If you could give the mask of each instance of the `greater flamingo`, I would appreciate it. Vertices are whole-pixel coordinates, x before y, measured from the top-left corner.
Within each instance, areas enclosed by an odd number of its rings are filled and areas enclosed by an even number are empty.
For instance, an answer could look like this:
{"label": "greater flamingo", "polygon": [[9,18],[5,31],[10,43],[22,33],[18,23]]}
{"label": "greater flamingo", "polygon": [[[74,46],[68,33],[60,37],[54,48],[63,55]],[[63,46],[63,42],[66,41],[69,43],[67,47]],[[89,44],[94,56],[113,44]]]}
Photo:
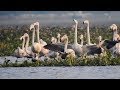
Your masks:
{"label": "greater flamingo", "polygon": [[[40,44],[39,37],[39,22],[37,22],[35,23],[30,25],[30,30],[34,29],[33,30],[32,41],[32,47],[31,47],[33,54],[34,52],[36,56],[35,56],[37,60],[39,58],[39,54],[42,48],[42,45]],[[36,29],[37,35],[37,42],[34,42],[35,28],[34,26],[37,26],[37,31]]]}
{"label": "greater flamingo", "polygon": [[82,23],[85,24],[87,24],[87,45],[94,45],[96,44],[92,44],[90,40],[90,36],[89,27],[89,22],[90,21],[86,20]]}
{"label": "greater flamingo", "polygon": [[[73,49],[69,49],[67,48],[68,44],[68,37],[69,36],[65,35],[61,38],[61,42],[62,42],[66,45],[58,44],[49,44],[43,47],[53,51],[60,53],[61,58],[64,59],[67,57],[72,56],[73,58],[77,57],[75,55],[75,51]],[[71,46],[71,48],[72,48],[72,47]]]}

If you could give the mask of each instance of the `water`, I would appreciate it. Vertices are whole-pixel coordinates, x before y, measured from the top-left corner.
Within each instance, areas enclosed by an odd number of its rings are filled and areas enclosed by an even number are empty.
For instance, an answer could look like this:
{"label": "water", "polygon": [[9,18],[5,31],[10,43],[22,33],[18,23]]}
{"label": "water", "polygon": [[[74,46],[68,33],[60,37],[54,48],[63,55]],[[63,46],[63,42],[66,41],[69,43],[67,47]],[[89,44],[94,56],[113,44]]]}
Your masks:
{"label": "water", "polygon": [[0,79],[120,79],[120,66],[88,66],[90,67],[86,66],[78,66],[76,67],[12,67],[0,68]]}
{"label": "water", "polygon": [[[75,67],[10,67],[0,68],[0,79],[120,79],[120,66],[79,66]],[[2,61],[1,57],[0,60],[1,61]],[[13,61],[15,60],[17,59],[13,59]]]}
{"label": "water", "polygon": [[10,62],[14,63],[17,59],[18,63],[21,63],[25,60],[31,61],[31,58],[24,58],[26,57],[22,58],[18,58],[11,56],[2,56],[4,57],[0,57],[0,64],[2,64],[5,60],[6,57],[6,60],[10,60]]}

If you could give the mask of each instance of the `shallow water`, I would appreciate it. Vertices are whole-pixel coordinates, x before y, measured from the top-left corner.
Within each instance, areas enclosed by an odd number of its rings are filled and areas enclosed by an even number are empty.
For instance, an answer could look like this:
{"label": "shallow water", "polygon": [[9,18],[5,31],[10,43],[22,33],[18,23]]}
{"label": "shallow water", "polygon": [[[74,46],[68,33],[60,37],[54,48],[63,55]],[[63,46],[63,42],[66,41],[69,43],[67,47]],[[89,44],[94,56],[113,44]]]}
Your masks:
{"label": "shallow water", "polygon": [[[69,67],[65,67],[61,66],[63,67],[10,67],[0,68],[0,79],[120,79],[120,66],[85,66]],[[6,58],[11,60],[13,62],[18,58],[12,57],[6,57]],[[0,57],[0,61],[1,63],[5,60],[4,59],[3,57]],[[21,61],[25,58],[21,58],[19,59],[17,60],[20,61]]]}
{"label": "shallow water", "polygon": [[12,67],[0,68],[0,79],[120,79],[120,66],[79,66],[75,67]]}
{"label": "shallow water", "polygon": [[6,60],[10,60],[10,62],[14,63],[17,59],[18,63],[21,62],[23,62],[25,60],[31,61],[31,58],[18,58],[11,56],[2,56],[4,57],[0,57],[0,64],[2,64],[5,60],[6,57]]}

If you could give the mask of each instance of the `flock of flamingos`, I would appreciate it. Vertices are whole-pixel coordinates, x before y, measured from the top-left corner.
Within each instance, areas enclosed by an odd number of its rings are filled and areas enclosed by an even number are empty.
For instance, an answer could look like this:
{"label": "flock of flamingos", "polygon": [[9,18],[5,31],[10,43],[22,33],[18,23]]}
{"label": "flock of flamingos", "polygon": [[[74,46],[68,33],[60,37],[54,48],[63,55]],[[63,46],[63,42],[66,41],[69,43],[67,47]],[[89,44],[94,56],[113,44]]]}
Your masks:
{"label": "flock of flamingos", "polygon": [[[30,25],[30,29],[32,32],[32,44],[33,45],[29,46],[29,42],[30,38],[28,34],[26,33],[24,33],[24,35],[20,37],[20,41],[21,40],[23,41],[22,46],[22,48],[19,47],[15,50],[14,55],[15,57],[20,58],[25,57],[29,58],[33,58],[35,60],[43,60],[53,58],[60,58],[64,59],[68,57],[74,57],[72,58],[81,57],[83,55],[89,56],[93,56],[97,55],[104,56],[106,55],[106,50],[102,47],[105,46],[110,51],[113,57],[119,56],[120,54],[120,37],[117,32],[117,26],[114,24],[111,25],[110,28],[113,32],[113,40],[106,40],[108,39],[102,40],[102,38],[100,35],[98,38],[99,43],[95,44],[97,43],[92,44],[90,40],[89,23],[89,21],[87,20],[84,21],[83,24],[87,24],[87,44],[83,45],[83,36],[81,33],[80,38],[81,42],[82,43],[78,44],[77,39],[77,29],[78,21],[74,19],[75,27],[74,28],[75,32],[74,37],[74,42],[73,44],[69,44],[68,41],[69,40],[67,34],[66,34],[61,37],[61,36],[58,32],[57,37],[58,38],[52,37],[51,38],[51,43],[47,43],[41,39],[39,37],[39,22],[36,22]],[[37,41],[35,41],[35,36],[37,37]]]}

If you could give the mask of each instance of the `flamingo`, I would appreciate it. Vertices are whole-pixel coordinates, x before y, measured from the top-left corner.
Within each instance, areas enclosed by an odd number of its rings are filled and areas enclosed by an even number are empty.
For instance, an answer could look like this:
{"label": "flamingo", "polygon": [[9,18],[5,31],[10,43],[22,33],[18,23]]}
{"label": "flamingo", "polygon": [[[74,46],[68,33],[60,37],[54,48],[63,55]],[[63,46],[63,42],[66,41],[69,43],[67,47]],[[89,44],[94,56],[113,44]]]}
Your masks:
{"label": "flamingo", "polygon": [[[32,45],[31,49],[34,54],[35,52],[36,57],[36,61],[38,59],[39,55],[40,52],[42,48],[42,44],[40,44],[39,37],[39,22],[37,22],[35,23],[30,25],[30,30],[34,29],[33,30],[32,41]],[[34,42],[35,28],[34,26],[37,26],[37,31],[36,29],[37,35],[37,42]]]}
{"label": "flamingo", "polygon": [[80,45],[83,46],[83,35],[81,33],[80,37],[81,43]]}
{"label": "flamingo", "polygon": [[83,45],[82,49],[83,47],[83,51],[82,54],[85,55],[97,55],[95,54],[99,55],[105,52],[103,48],[102,47],[103,43],[102,38],[100,35],[98,38],[99,43],[95,45]]}
{"label": "flamingo", "polygon": [[102,40],[104,41],[102,42],[105,47],[106,45],[106,49],[107,49],[111,52],[112,58],[119,56],[120,56],[120,39],[119,41],[115,41],[104,39],[106,40]]}
{"label": "flamingo", "polygon": [[[74,44],[68,44],[68,48],[71,49],[73,49],[74,50],[76,55],[79,56],[81,55],[82,49],[82,45],[78,44],[77,39],[77,29],[78,21],[74,19],[73,20],[75,23],[75,33],[74,40]],[[61,43],[56,43],[58,44],[54,43],[56,44],[49,44],[44,47],[51,47],[51,49],[57,52],[58,51],[60,50],[65,51],[63,49],[64,45]],[[55,50],[55,49],[56,47],[58,49]],[[53,48],[52,49],[52,47],[53,47]],[[54,48],[54,47],[55,47],[55,48]]]}
{"label": "flamingo", "polygon": [[57,42],[57,39],[54,37],[51,38],[51,43],[54,44],[58,43]]}
{"label": "flamingo", "polygon": [[22,44],[22,48],[18,47],[17,48],[14,52],[13,56],[18,57],[16,58],[21,58],[25,56],[26,56],[25,47],[24,49],[25,42],[25,38],[22,37],[24,36],[20,37],[20,40],[23,40]]}
{"label": "flamingo", "polygon": [[117,25],[116,24],[112,24],[110,27],[111,30],[112,28],[113,34],[113,41],[115,41],[120,40],[120,36],[118,34],[117,29]]}
{"label": "flamingo", "polygon": [[61,38],[61,43],[62,41],[65,45],[64,46],[61,44],[49,44],[43,47],[53,51],[58,52],[62,59],[66,59],[64,58],[71,56],[74,58],[77,57],[75,55],[75,51],[73,49],[69,49],[67,48],[68,44],[68,37],[69,36],[65,35]]}
{"label": "flamingo", "polygon": [[44,46],[48,44],[44,41],[43,40],[43,39],[38,40],[40,41],[40,43]]}
{"label": "flamingo", "polygon": [[23,36],[23,39],[24,37],[26,42],[25,49],[26,54],[27,53],[26,57],[28,58],[29,56],[31,58],[34,54],[33,53],[30,46],[29,45],[29,36],[26,32]]}
{"label": "flamingo", "polygon": [[64,47],[64,53],[68,54],[67,55],[66,57],[72,56],[74,59],[76,57],[75,52],[73,49],[69,49],[67,48],[68,44],[68,36],[66,34],[61,38],[61,42],[64,42],[65,46]]}
{"label": "flamingo", "polygon": [[[46,58],[49,59],[49,57],[57,57],[55,56],[59,54],[57,53],[43,47],[47,45],[47,43],[41,39],[39,41],[39,23],[37,22],[35,23],[33,24],[38,26],[38,27],[36,31],[37,35],[37,39],[39,42],[41,47],[41,51],[39,52],[41,57],[39,58],[43,60],[43,58],[46,59]],[[43,57],[43,55],[44,55],[44,56]]]}
{"label": "flamingo", "polygon": [[74,40],[74,44],[72,46],[73,51],[74,50],[76,55],[79,56],[81,55],[82,49],[82,45],[78,44],[77,39],[77,31],[78,21],[75,19],[72,20],[75,22],[75,31]]}
{"label": "flamingo", "polygon": [[92,44],[90,40],[90,36],[89,27],[89,22],[90,21],[86,20],[82,23],[85,24],[87,24],[87,44],[85,45],[94,45],[96,44]]}
{"label": "flamingo", "polygon": [[110,27],[111,30],[112,28],[113,32],[113,40],[107,40],[107,39],[103,41],[105,42],[103,42],[106,47],[106,49],[107,49],[111,52],[112,58],[119,56],[120,56],[120,38],[118,34],[117,33],[117,25],[116,24],[112,24]]}
{"label": "flamingo", "polygon": [[57,43],[60,43],[60,36],[61,36],[59,32],[57,35],[58,40]]}

